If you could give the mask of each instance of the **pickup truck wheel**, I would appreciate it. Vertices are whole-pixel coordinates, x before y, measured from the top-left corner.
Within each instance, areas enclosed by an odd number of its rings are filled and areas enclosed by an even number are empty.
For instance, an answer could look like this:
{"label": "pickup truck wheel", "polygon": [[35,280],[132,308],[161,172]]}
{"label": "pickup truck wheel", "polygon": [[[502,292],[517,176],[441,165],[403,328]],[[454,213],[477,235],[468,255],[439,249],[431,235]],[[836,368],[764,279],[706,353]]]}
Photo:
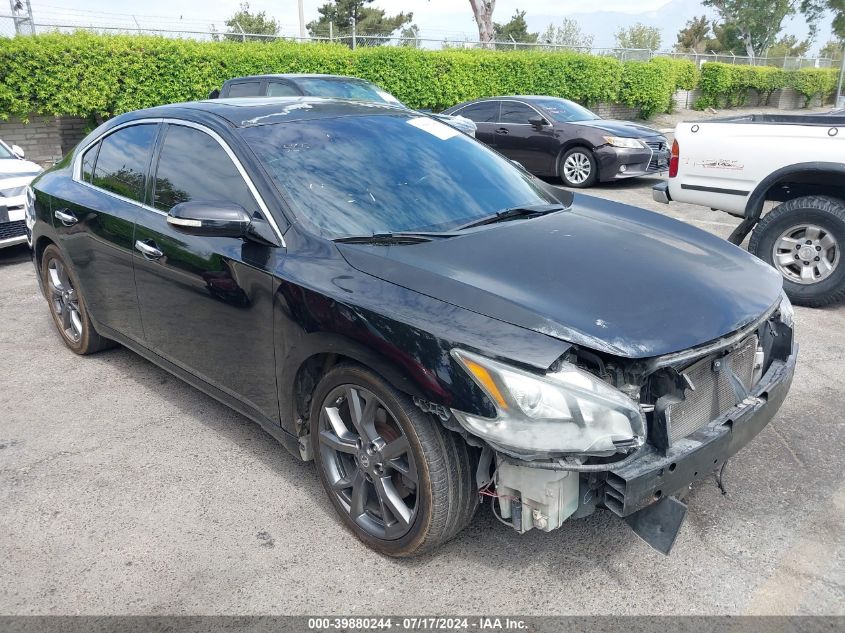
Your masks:
{"label": "pickup truck wheel", "polygon": [[561,158],[559,164],[559,175],[561,179],[566,186],[578,188],[586,188],[594,185],[598,177],[598,167],[595,158],[590,150],[584,147],[575,147],[566,152]]}
{"label": "pickup truck wheel", "polygon": [[449,431],[431,416],[416,407],[408,396],[396,390],[373,372],[359,365],[341,364],[331,369],[321,380],[315,390],[310,418],[312,448],[321,481],[336,510],[355,535],[371,548],[386,555],[402,557],[413,556],[438,546],[453,537],[469,523],[480,499],[475,486],[475,471],[468,446],[461,437]]}
{"label": "pickup truck wheel", "polygon": [[845,265],[842,261],[842,248],[845,243],[845,203],[838,199],[822,196],[807,196],[782,203],[761,219],[753,231],[749,246],[751,252],[773,266],[784,277],[784,288],[791,301],[796,304],[811,307],[819,307],[830,304],[845,298]]}

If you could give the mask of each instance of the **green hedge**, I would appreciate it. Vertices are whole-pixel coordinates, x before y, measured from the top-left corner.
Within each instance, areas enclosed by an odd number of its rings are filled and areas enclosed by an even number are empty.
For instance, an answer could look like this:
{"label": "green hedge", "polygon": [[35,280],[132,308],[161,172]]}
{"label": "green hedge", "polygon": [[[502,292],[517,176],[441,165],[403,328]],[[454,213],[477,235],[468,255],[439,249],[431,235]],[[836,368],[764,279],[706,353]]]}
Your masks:
{"label": "green hedge", "polygon": [[751,89],[759,93],[763,104],[767,104],[770,96],[777,89],[791,87],[804,96],[806,106],[817,96],[824,100],[828,98],[836,88],[837,74],[836,69],[805,69],[790,71],[764,66],[746,66],[717,63],[705,63],[701,69],[700,86],[703,96],[696,102],[695,107],[701,109],[708,107],[733,107],[746,104]]}
{"label": "green hedge", "polygon": [[456,50],[429,51],[391,47],[363,47],[353,51],[343,45],[247,42],[202,42],[146,36],[103,36],[80,32],[72,35],[50,34],[33,37],[0,38],[0,119],[15,116],[25,118],[30,113],[103,117],[158,104],[201,99],[228,78],[246,74],[300,72],[351,74],[374,81],[412,107],[442,109],[464,100],[500,94],[544,94],[561,96],[589,105],[601,102],[622,102],[642,109],[644,117],[671,108],[671,94],[677,87],[692,88],[697,81],[697,70],[691,62],[660,58],[647,62],[620,62],[614,58],[567,52]]}

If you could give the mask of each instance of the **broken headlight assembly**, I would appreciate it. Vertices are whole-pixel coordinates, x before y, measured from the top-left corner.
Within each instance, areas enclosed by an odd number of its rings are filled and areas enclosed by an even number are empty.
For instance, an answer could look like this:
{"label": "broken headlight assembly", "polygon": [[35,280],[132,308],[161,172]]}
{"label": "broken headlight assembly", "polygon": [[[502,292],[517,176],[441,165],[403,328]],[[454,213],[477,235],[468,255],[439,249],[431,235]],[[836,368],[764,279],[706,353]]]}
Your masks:
{"label": "broken headlight assembly", "polygon": [[646,439],[646,425],[642,410],[632,399],[595,376],[566,362],[560,369],[541,376],[467,351],[455,349],[450,353],[495,405],[497,412],[496,418],[488,418],[456,410],[452,413],[468,432],[485,440],[497,449],[516,456],[534,458],[557,456],[565,454],[608,456],[640,447]]}
{"label": "broken headlight assembly", "polygon": [[780,321],[792,329],[794,326],[794,311],[791,303],[784,290],[782,292],[779,307]]}

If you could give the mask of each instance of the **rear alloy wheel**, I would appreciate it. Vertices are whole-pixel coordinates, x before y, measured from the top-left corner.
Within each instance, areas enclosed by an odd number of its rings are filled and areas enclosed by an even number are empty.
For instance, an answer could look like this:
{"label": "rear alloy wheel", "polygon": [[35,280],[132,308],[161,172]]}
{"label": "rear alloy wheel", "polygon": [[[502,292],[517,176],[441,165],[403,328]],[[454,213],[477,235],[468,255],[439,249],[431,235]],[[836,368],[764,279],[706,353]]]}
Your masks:
{"label": "rear alloy wheel", "polygon": [[845,265],[842,261],[842,248],[845,237],[845,204],[838,199],[820,196],[808,196],[788,201],[778,206],[761,219],[755,228],[749,243],[749,250],[775,268],[784,277],[784,288],[792,303],[812,307],[820,307],[845,298]]}
{"label": "rear alloy wheel", "polygon": [[582,147],[577,147],[570,150],[564,154],[560,161],[559,168],[559,175],[564,184],[571,187],[580,188],[584,188],[592,186],[596,182],[598,175],[597,165],[594,156],[590,150]]}
{"label": "rear alloy wheel", "polygon": [[45,250],[42,257],[41,269],[43,285],[54,322],[65,344],[77,354],[89,354],[113,346],[113,342],[98,335],[90,322],[75,274],[65,261],[61,253],[55,245],[50,245]]}
{"label": "rear alloy wheel", "polygon": [[311,416],[312,445],[322,483],[338,513],[357,536],[375,550],[393,556],[411,556],[439,545],[457,534],[471,519],[479,499],[473,485],[474,474],[467,446],[460,437],[448,431],[430,416],[416,408],[407,396],[398,392],[370,371],[356,365],[339,365],[326,374],[315,391]]}

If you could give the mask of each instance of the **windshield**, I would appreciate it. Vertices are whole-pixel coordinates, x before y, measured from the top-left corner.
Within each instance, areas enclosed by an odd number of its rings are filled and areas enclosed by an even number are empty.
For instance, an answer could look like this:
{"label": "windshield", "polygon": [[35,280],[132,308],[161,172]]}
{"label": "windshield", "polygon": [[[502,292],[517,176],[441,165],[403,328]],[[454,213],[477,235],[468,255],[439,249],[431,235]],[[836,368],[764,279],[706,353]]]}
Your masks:
{"label": "windshield", "polygon": [[295,81],[305,94],[311,96],[348,99],[362,101],[373,101],[392,104],[400,104],[399,100],[374,84],[362,80],[315,78],[299,78]]}
{"label": "windshield", "polygon": [[557,122],[563,123],[590,120],[597,120],[601,118],[586,108],[585,108],[573,102],[563,99],[544,99],[542,100],[535,100],[532,102],[540,107]]}
{"label": "windshield", "polygon": [[388,232],[427,231],[447,231],[513,206],[560,203],[512,163],[451,127],[430,118],[398,113],[393,115],[354,116],[272,124],[243,129],[242,133],[273,179],[294,200],[296,216],[327,238]]}
{"label": "windshield", "polygon": [[0,142],[0,159],[8,159],[15,158],[10,149],[2,142]]}

